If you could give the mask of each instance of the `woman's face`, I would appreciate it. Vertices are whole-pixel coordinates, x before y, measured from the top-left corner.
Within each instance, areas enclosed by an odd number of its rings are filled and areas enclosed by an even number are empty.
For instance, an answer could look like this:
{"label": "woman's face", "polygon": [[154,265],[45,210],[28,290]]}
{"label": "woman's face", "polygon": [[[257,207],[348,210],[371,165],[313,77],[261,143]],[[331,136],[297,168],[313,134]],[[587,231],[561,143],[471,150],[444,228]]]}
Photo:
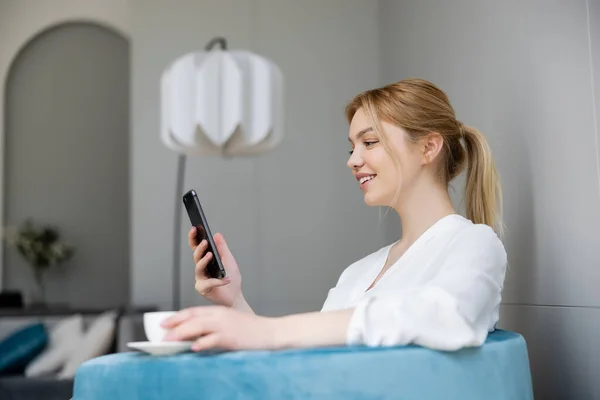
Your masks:
{"label": "woman's face", "polygon": [[409,143],[405,130],[384,121],[380,122],[393,153],[398,161],[398,167],[378,139],[370,120],[361,108],[355,114],[350,124],[349,137],[352,147],[351,155],[347,163],[357,180],[364,195],[365,203],[371,206],[389,206],[394,207],[393,201],[397,191],[399,201],[413,184],[420,173],[423,158],[423,154],[416,145]]}

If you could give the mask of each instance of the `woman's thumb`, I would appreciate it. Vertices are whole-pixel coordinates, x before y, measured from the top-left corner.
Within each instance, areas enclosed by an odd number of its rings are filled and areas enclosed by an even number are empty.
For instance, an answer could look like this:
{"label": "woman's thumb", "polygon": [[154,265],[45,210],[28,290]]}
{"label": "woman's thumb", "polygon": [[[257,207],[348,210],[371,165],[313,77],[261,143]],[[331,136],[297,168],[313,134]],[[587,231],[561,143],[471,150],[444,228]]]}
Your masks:
{"label": "woman's thumb", "polygon": [[213,278],[211,280],[211,286],[215,287],[220,286],[224,286],[230,283],[231,282],[231,278],[230,277],[226,277],[221,279]]}
{"label": "woman's thumb", "polygon": [[214,237],[215,244],[217,247],[218,251],[224,253],[229,251],[228,247],[223,235],[221,233],[217,233]]}

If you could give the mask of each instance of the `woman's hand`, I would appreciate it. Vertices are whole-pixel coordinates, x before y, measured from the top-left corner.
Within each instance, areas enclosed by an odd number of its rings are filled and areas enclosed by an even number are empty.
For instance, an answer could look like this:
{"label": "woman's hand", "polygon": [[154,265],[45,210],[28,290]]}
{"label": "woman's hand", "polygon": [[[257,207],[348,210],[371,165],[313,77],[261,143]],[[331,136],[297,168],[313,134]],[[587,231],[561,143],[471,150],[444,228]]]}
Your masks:
{"label": "woman's hand", "polygon": [[275,344],[273,337],[275,330],[275,319],[258,316],[230,308],[219,306],[210,306],[208,307],[195,307],[182,310],[163,322],[162,326],[170,330],[164,339],[168,341],[193,341],[192,350],[197,351],[218,348],[228,350],[253,349],[266,349],[273,348]]}
{"label": "woman's hand", "polygon": [[226,277],[222,279],[213,278],[209,278],[206,273],[206,267],[214,255],[208,251],[208,242],[204,238],[199,244],[197,240],[197,227],[192,227],[188,234],[188,242],[193,252],[193,257],[195,265],[195,289],[205,298],[215,304],[234,308],[248,312],[252,312],[243,295],[241,287],[241,275],[236,261],[229,249],[223,235],[217,233],[213,238],[222,262],[226,272]]}
{"label": "woman's hand", "polygon": [[317,312],[270,318],[263,317],[233,309],[220,306],[194,307],[182,310],[164,321],[162,326],[169,330],[164,340],[185,341],[193,341],[192,350],[197,351],[218,348],[228,350],[255,349],[267,349],[300,348],[339,345],[345,344],[347,330],[354,310],[350,309],[328,312]]}

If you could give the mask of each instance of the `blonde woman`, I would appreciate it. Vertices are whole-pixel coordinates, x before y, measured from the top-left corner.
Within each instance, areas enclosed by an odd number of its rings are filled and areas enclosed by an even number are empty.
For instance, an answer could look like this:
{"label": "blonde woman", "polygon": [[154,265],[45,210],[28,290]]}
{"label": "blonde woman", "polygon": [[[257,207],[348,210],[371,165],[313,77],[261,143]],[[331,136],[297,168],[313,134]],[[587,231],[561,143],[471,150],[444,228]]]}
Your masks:
{"label": "blonde woman", "polygon": [[[409,79],[359,94],[347,105],[346,114],[349,125],[349,138],[352,150],[347,164],[360,186],[366,205],[391,207],[398,213],[402,224],[402,235],[399,240],[357,261],[345,269],[328,295],[321,311],[273,318],[255,315],[243,296],[239,268],[222,235],[218,234],[214,238],[228,275],[224,280],[205,278],[204,270],[211,257],[204,240],[198,245],[194,228],[188,233],[196,268],[196,290],[217,306],[185,308],[163,324],[171,330],[166,340],[194,340],[193,349],[197,351],[215,347],[229,349],[273,349],[353,344],[376,346],[415,344],[439,350],[452,350],[481,345],[497,323],[508,256],[501,241],[501,187],[486,140],[481,133],[459,122],[445,93],[429,82],[418,79]],[[466,168],[465,202],[467,219],[457,214],[450,201],[448,184]]]}

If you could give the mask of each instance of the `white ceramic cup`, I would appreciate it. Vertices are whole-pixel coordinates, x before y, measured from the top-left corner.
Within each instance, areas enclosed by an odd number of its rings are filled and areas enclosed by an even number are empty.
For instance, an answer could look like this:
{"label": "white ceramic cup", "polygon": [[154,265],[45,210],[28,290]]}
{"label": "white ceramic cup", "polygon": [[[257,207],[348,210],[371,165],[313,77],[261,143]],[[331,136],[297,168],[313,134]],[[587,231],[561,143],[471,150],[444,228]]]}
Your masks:
{"label": "white ceramic cup", "polygon": [[151,342],[161,342],[166,334],[168,330],[161,327],[161,324],[163,321],[176,313],[175,311],[163,311],[161,312],[150,312],[144,313],[143,318],[144,329],[147,339]]}

